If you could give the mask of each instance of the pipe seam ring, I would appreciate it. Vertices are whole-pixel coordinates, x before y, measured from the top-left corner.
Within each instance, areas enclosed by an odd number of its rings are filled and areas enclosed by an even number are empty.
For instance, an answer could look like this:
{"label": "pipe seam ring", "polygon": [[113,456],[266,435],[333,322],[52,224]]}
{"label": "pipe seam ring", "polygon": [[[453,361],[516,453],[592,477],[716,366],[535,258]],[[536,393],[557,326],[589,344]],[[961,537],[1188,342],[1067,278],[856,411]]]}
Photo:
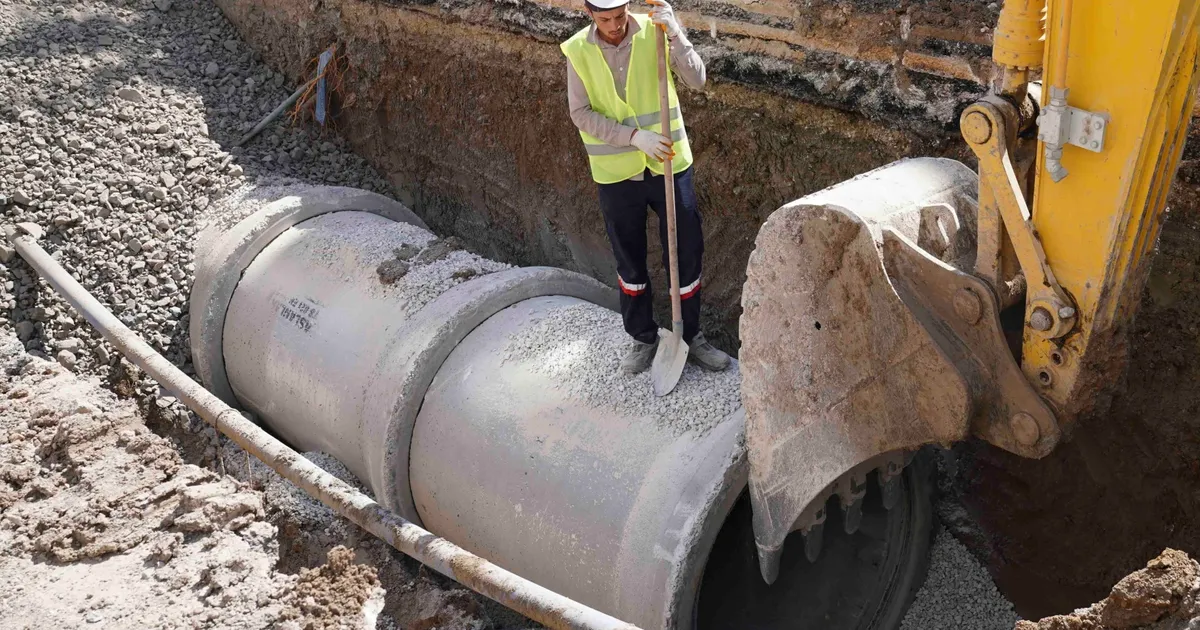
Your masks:
{"label": "pipe seam ring", "polygon": [[453,287],[436,298],[407,320],[392,338],[392,348],[385,352],[374,373],[381,377],[374,381],[362,399],[374,402],[364,407],[360,427],[360,450],[367,459],[371,478],[366,480],[382,504],[415,523],[421,523],[410,486],[409,463],[410,449],[416,420],[427,391],[447,357],[470,332],[497,313],[523,300],[554,295],[574,297],[614,311],[620,310],[617,291],[584,274],[553,267],[516,267],[476,278]]}
{"label": "pipe seam ring", "polygon": [[428,230],[428,226],[406,206],[384,195],[349,187],[296,185],[288,188],[297,192],[267,201],[265,205],[225,231],[210,225],[197,238],[195,281],[191,293],[189,336],[195,373],[212,393],[230,406],[239,406],[228,379],[223,356],[223,333],[227,310],[243,273],[262,250],[281,234],[303,221],[332,212],[349,211],[367,212]]}

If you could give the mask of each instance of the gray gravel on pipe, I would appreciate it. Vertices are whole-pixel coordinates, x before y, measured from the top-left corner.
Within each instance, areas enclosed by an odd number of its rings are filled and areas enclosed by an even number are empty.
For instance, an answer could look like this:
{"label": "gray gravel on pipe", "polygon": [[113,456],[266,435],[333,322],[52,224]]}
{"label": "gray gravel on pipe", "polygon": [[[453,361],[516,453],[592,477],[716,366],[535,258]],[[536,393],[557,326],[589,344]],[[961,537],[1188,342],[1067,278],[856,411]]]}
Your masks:
{"label": "gray gravel on pipe", "polygon": [[611,409],[620,414],[653,418],[664,429],[679,435],[692,430],[701,435],[740,407],[740,375],[736,361],[725,372],[711,373],[690,364],[686,366],[677,388],[670,395],[659,398],[653,394],[649,372],[631,376],[620,372],[619,363],[633,341],[624,331],[620,315],[610,310],[580,305],[555,309],[511,339],[506,360],[519,359],[536,363],[541,371],[552,376],[558,385],[594,407]]}
{"label": "gray gravel on pipe", "polygon": [[901,630],[1011,630],[1019,618],[1008,601],[999,593],[987,571],[956,538],[943,528],[939,527],[932,550],[929,570],[925,582],[913,602],[901,626]]}

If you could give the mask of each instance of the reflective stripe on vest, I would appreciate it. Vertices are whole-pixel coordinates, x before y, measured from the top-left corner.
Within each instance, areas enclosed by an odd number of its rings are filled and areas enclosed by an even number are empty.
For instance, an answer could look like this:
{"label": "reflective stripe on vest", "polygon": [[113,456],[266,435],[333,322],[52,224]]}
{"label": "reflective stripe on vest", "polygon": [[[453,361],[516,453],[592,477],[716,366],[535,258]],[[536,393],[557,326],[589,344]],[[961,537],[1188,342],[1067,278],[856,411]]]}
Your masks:
{"label": "reflective stripe on vest", "polygon": [[[640,30],[632,37],[630,59],[624,101],[618,96],[612,74],[599,47],[587,40],[591,26],[582,29],[561,45],[561,49],[584,84],[593,110],[624,125],[661,133],[657,56],[655,36],[666,36],[652,24],[648,16],[630,13],[629,17],[638,23]],[[614,147],[580,130],[594,180],[600,183],[614,183],[628,179],[648,169],[657,174],[663,174],[663,164],[649,157],[635,147]],[[677,97],[673,74],[668,72],[668,87],[670,130],[675,156],[672,161],[673,171],[679,173],[692,165],[692,155]]]}

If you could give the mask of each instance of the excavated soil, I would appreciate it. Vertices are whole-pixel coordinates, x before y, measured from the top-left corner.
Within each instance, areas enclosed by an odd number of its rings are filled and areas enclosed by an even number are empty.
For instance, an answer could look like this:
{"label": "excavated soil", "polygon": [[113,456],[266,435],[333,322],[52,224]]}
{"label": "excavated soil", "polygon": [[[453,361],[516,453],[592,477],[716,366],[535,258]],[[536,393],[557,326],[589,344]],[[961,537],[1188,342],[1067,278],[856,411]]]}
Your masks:
{"label": "excavated soil", "polygon": [[1200,565],[1179,550],[1166,549],[1143,568],[1121,580],[1106,598],[1096,604],[1068,615],[1058,615],[1035,622],[1019,621],[1015,630],[1091,630],[1144,628],[1148,630],[1181,630],[1194,627],[1200,612],[1200,581]]}

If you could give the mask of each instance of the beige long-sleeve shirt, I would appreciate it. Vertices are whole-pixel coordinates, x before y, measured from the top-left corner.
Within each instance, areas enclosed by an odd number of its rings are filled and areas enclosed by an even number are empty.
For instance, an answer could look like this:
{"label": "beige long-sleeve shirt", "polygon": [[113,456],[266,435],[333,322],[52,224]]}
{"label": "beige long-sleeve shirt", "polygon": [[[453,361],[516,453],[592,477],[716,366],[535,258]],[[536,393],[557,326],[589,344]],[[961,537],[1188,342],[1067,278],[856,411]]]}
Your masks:
{"label": "beige long-sleeve shirt", "polygon": [[[625,125],[593,110],[582,80],[568,61],[568,101],[571,119],[578,128],[612,146],[623,147],[630,146],[632,137],[637,128]],[[638,22],[630,17],[625,37],[620,44],[613,46],[598,36],[595,25],[590,26],[588,41],[599,46],[613,76],[618,95],[623,100],[631,52],[632,38],[640,29]],[[669,43],[669,52],[672,69],[683,83],[694,89],[702,89],[706,80],[704,63],[683,31]]]}

